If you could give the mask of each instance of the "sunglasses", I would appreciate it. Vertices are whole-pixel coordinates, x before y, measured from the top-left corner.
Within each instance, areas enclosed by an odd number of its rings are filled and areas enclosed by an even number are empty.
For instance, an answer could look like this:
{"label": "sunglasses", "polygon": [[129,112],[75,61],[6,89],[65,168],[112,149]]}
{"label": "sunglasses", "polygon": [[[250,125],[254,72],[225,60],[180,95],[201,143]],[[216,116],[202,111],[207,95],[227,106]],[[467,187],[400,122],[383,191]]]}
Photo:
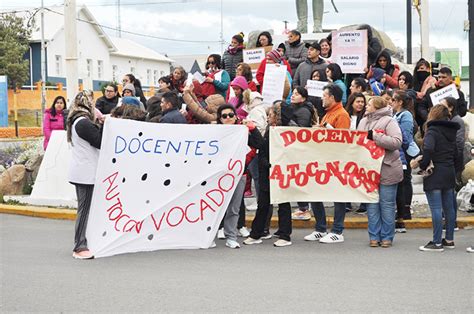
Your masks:
{"label": "sunglasses", "polygon": [[225,113],[221,115],[221,118],[225,119],[230,118],[236,117],[235,116],[235,114],[233,113],[225,114]]}
{"label": "sunglasses", "polygon": [[215,61],[208,61],[208,64],[216,64]]}

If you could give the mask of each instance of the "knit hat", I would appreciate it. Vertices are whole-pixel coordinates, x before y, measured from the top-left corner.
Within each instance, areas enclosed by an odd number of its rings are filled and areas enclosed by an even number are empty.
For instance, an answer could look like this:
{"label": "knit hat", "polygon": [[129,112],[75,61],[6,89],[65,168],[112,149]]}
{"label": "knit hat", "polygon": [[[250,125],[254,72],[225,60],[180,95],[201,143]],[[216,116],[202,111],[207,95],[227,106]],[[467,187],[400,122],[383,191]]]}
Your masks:
{"label": "knit hat", "polygon": [[134,85],[129,83],[130,84],[126,84],[123,89],[123,91],[128,90],[130,90],[131,91],[133,96],[135,96],[135,89]]}
{"label": "knit hat", "polygon": [[217,112],[217,110],[221,105],[225,104],[225,100],[223,96],[219,94],[215,94],[208,96],[205,101],[205,102],[207,105],[207,106],[206,110],[210,113],[212,114]]}
{"label": "knit hat", "polygon": [[270,51],[265,55],[276,63],[280,63],[282,58],[282,54],[276,49],[274,49]]}
{"label": "knit hat", "polygon": [[138,107],[140,107],[140,103],[138,99],[135,97],[129,96],[127,96],[122,98],[122,104],[125,105],[132,105]]}
{"label": "knit hat", "polygon": [[248,89],[248,84],[246,78],[243,76],[236,76],[232,82],[231,81],[231,86],[233,87],[235,86],[240,88],[243,90],[244,90]]}

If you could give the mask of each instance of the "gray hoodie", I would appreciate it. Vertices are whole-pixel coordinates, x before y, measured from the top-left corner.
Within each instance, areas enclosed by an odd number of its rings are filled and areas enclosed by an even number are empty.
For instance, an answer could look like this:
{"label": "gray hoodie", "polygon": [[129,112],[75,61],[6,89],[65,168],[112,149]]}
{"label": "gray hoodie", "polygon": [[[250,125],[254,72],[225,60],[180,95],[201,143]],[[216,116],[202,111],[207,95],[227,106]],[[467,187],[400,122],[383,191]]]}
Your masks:
{"label": "gray hoodie", "polygon": [[321,70],[325,71],[326,68],[328,64],[327,64],[325,60],[319,58],[318,61],[314,62],[308,59],[304,62],[299,65],[294,74],[293,84],[293,88],[297,86],[300,86],[305,87],[307,83],[307,80],[311,79],[311,74],[312,74],[314,70]]}

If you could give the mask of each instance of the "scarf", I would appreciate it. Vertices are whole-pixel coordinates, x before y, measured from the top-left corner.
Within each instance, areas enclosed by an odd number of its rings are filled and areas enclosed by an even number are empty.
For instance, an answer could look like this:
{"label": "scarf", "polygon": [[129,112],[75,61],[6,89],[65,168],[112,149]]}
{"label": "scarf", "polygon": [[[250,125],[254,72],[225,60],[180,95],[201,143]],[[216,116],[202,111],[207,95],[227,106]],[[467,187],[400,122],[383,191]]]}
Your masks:
{"label": "scarf", "polygon": [[291,43],[288,44],[292,47],[295,47],[299,45],[301,42],[301,38],[299,38],[299,39]]}
{"label": "scarf", "polygon": [[230,45],[227,50],[229,54],[234,55],[238,52],[244,49],[244,46],[242,45],[240,45],[236,47],[234,47]]}
{"label": "scarf", "polygon": [[89,119],[94,122],[95,120],[95,113],[94,104],[92,101],[93,94],[92,91],[85,90],[77,94],[71,107],[67,119],[67,141],[72,144],[72,126],[75,120],[80,117],[85,117]]}

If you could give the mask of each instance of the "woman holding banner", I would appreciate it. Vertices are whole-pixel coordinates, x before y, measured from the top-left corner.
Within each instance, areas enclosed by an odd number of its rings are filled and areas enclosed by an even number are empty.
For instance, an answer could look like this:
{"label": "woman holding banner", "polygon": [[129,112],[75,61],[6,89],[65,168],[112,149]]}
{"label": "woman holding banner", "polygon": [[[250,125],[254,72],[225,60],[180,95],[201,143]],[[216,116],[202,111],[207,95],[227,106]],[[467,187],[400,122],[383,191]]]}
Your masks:
{"label": "woman holding banner", "polygon": [[[269,157],[269,137],[270,127],[279,126],[287,126],[292,116],[292,110],[291,106],[284,105],[283,101],[278,101],[269,109],[268,120],[268,126],[264,136],[263,146],[259,149],[258,159],[259,175],[259,185],[258,206],[255,217],[252,223],[252,229],[249,237],[243,243],[247,245],[260,244],[264,235],[264,231],[270,207],[270,189],[269,172],[270,168]],[[291,211],[291,207],[290,203],[278,204],[278,233],[279,239],[273,245],[279,247],[288,246],[292,244],[290,236],[292,232]]]}
{"label": "woman holding banner", "polygon": [[379,199],[377,203],[367,203],[368,230],[371,247],[381,246],[385,248],[391,248],[395,233],[395,208],[397,189],[398,183],[403,180],[403,170],[399,150],[402,144],[402,134],[397,122],[392,117],[392,110],[387,103],[382,97],[375,96],[370,99],[366,109],[365,117],[361,120],[357,129],[360,130],[368,131],[368,139],[374,141],[376,145],[385,149],[385,154],[380,172]]}
{"label": "woman holding banner", "polygon": [[102,129],[95,122],[95,109],[92,91],[87,90],[77,94],[72,105],[67,120],[67,139],[71,146],[71,159],[68,178],[69,182],[75,185],[77,195],[78,205],[75,229],[75,243],[73,251],[73,257],[77,259],[90,259],[94,257],[88,248],[86,236],[87,223],[91,204],[102,136]]}
{"label": "woman holding banner", "polygon": [[[244,174],[238,183],[227,209],[226,214],[223,221],[224,233],[226,239],[226,246],[233,249],[240,248],[240,246],[237,240],[237,228],[241,203],[243,202],[243,195],[245,187],[246,177]],[[217,111],[217,123],[228,125],[240,124],[236,110],[232,104],[224,104],[219,107]],[[251,149],[255,151],[262,147],[263,141],[261,134],[252,122],[247,122],[245,123],[249,130],[248,144]],[[249,165],[246,163],[245,168]]]}

